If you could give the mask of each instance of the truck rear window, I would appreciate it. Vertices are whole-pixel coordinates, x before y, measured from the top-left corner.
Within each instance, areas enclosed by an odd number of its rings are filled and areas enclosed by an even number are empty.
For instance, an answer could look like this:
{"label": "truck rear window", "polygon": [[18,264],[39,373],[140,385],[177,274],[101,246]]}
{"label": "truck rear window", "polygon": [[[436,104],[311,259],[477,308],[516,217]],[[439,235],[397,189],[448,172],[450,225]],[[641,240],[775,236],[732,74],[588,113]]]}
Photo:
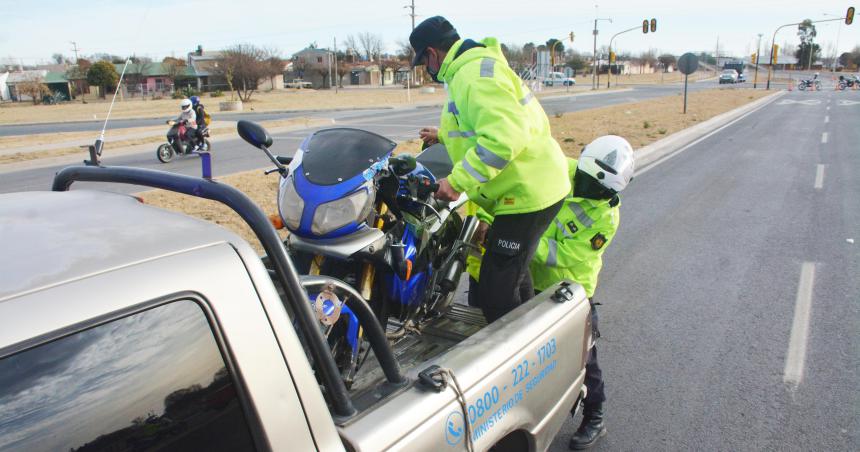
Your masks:
{"label": "truck rear window", "polygon": [[236,387],[202,309],[193,301],[181,300],[88,329],[0,359],[0,451],[20,450],[24,451],[177,450],[254,450],[252,437],[236,391]]}

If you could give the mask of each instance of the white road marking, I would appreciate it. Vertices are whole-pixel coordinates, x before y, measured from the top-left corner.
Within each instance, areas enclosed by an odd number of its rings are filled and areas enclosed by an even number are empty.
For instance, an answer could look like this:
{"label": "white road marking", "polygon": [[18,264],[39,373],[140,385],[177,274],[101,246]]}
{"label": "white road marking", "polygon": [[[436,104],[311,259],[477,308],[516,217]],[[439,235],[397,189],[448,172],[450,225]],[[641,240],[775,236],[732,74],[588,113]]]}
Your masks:
{"label": "white road marking", "polygon": [[828,112],[830,110],[830,106],[827,106],[826,109]]}
{"label": "white road marking", "polygon": [[821,164],[818,164],[817,167],[815,180],[814,184],[814,188],[817,189],[823,189],[824,170],[825,165]]}
{"label": "white road marking", "polygon": [[825,116],[824,124],[825,123],[829,123],[829,115],[827,116]]}
{"label": "white road marking", "polygon": [[828,141],[828,134],[827,132],[823,132],[821,140],[821,143],[826,144]]}
{"label": "white road marking", "polygon": [[809,330],[810,315],[815,273],[815,263],[805,261],[802,265],[800,279],[798,287],[794,316],[786,358],[783,381],[796,389],[803,379],[805,360]]}

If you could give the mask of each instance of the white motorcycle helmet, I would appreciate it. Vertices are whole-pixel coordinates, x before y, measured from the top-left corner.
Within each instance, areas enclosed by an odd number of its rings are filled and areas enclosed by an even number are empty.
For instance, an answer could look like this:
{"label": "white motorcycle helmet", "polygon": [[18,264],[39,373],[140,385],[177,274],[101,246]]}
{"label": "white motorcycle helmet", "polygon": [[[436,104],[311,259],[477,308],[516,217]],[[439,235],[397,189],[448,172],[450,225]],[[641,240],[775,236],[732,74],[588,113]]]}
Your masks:
{"label": "white motorcycle helmet", "polygon": [[577,168],[592,177],[605,188],[615,193],[621,192],[628,184],[634,175],[634,158],[632,148],[628,141],[621,137],[613,135],[598,137],[584,148],[578,160]]}
{"label": "white motorcycle helmet", "polygon": [[180,104],[181,110],[185,111],[191,108],[192,106],[192,102],[191,100],[186,98],[182,100]]}

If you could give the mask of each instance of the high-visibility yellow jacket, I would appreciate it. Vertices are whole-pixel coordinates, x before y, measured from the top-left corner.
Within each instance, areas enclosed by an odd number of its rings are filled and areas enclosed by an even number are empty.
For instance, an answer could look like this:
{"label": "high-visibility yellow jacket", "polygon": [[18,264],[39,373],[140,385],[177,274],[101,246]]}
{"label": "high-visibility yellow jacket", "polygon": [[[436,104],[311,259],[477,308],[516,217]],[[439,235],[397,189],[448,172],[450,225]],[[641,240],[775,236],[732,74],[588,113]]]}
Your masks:
{"label": "high-visibility yellow jacket", "polygon": [[[564,205],[545,233],[541,237],[539,246],[530,265],[530,270],[535,290],[543,290],[563,279],[570,279],[583,286],[588,297],[593,296],[602,264],[602,255],[615,236],[620,221],[619,214],[620,201],[616,198],[612,200],[594,200],[577,197],[570,194],[565,199]],[[575,159],[568,159],[570,181],[573,182],[577,163]]]}
{"label": "high-visibility yellow jacket", "polygon": [[549,122],[540,104],[518,76],[511,70],[496,39],[488,38],[480,42],[484,46],[471,48],[458,55],[463,39],[452,45],[437,76],[447,84],[449,98],[441,116],[439,139],[446,146],[455,167],[447,179],[455,190],[467,193],[472,200],[492,216],[533,212],[549,207],[563,198],[571,189],[564,155],[558,144],[551,136]]}

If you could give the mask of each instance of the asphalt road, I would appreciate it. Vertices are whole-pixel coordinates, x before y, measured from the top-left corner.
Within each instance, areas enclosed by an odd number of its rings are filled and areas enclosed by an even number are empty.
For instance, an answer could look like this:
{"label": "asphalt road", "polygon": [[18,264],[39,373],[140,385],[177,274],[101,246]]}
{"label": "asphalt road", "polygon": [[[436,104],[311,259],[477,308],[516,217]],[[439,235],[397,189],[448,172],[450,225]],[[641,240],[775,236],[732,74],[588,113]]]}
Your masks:
{"label": "asphalt road", "polygon": [[[597,346],[606,381],[608,435],[592,450],[760,450],[799,451],[822,450],[860,450],[860,246],[848,240],[860,241],[860,152],[860,92],[791,93],[636,177],[622,198],[621,228],[608,252],[595,298],[599,303],[601,338]],[[567,422],[550,450],[565,451],[580,418]]]}
{"label": "asphalt road", "polygon": [[[439,107],[418,107],[420,108],[320,112],[308,114],[288,113],[247,114],[241,117],[256,120],[280,119],[291,115],[333,118],[336,126],[356,127],[372,131],[397,141],[415,138],[420,127],[438,124]],[[675,94],[682,90],[682,84],[636,86],[631,90],[593,94],[544,98],[540,101],[548,114],[586,110],[611,105],[635,102]],[[238,138],[219,141],[213,145],[213,166],[216,176],[265,167],[270,164],[263,153],[252,148]],[[178,158],[168,164],[160,164],[155,157],[155,144],[148,150],[139,153],[112,156],[107,142],[102,160],[105,165],[145,167],[191,175],[200,175],[199,162],[196,157]],[[0,193],[49,189],[54,174],[67,164],[0,173]],[[283,155],[292,155],[303,140],[316,128],[297,130],[276,136],[272,152]],[[5,132],[17,134],[30,127],[37,127],[43,132],[55,124],[34,126],[0,126],[0,136]],[[102,189],[129,193],[143,190],[138,187],[116,185],[108,187],[101,185]],[[699,90],[717,87],[716,80],[691,83],[689,90]],[[99,123],[74,123],[75,126],[101,128]],[[81,151],[80,161],[87,157],[86,151]],[[140,122],[136,125],[148,125],[145,120],[135,120]],[[119,127],[118,122],[111,122],[111,127]]]}

